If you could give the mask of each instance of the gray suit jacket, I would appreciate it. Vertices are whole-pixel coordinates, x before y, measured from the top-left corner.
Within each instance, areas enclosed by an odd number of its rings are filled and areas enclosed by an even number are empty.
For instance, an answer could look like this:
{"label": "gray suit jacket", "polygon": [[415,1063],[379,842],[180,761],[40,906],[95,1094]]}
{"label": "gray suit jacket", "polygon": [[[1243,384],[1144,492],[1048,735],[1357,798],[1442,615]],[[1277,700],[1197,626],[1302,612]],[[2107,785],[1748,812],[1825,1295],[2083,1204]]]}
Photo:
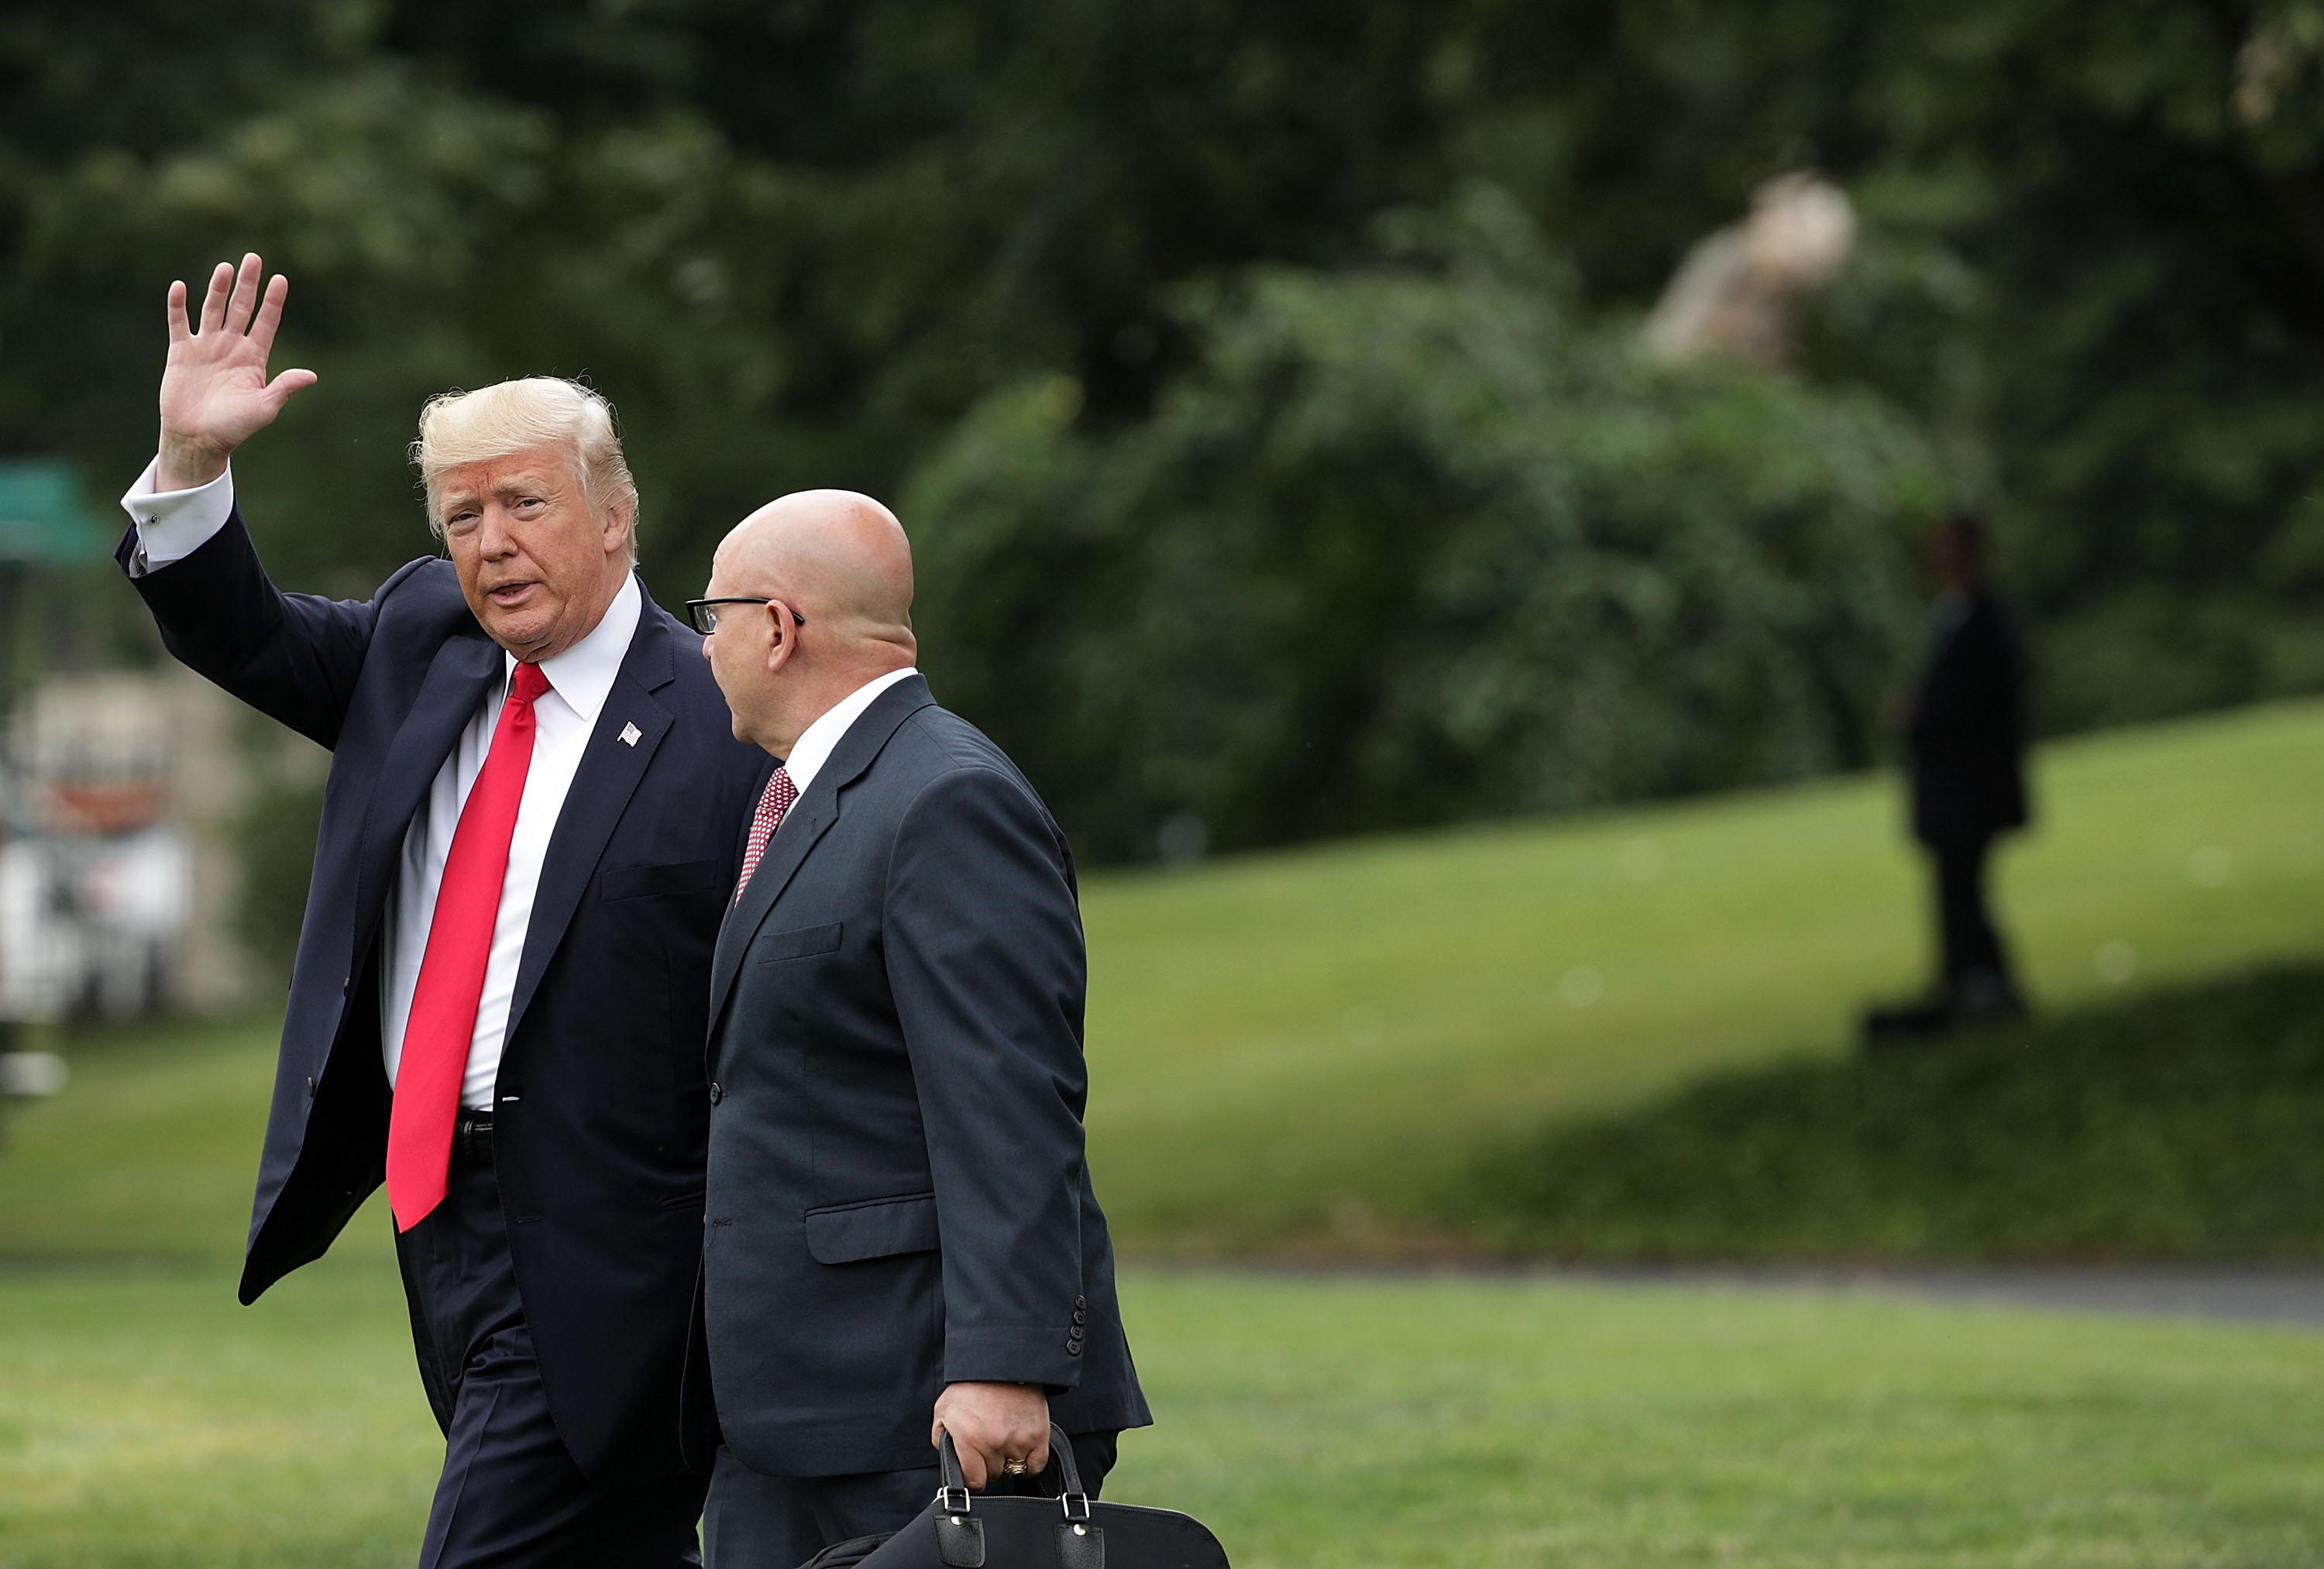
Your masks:
{"label": "gray suit jacket", "polygon": [[1026,780],[988,738],[935,703],[917,674],[884,691],[855,722],[787,818],[721,933],[712,973],[711,1112],[703,1295],[707,1372],[725,1443],[762,1474],[813,1477],[928,1465],[930,1411],[943,1385],[966,1380],[1047,1385],[1056,1418],[1069,1433],[1142,1426],[1149,1419],[1119,1318],[1110,1237],[1084,1161],[1085,951],[1066,840]]}

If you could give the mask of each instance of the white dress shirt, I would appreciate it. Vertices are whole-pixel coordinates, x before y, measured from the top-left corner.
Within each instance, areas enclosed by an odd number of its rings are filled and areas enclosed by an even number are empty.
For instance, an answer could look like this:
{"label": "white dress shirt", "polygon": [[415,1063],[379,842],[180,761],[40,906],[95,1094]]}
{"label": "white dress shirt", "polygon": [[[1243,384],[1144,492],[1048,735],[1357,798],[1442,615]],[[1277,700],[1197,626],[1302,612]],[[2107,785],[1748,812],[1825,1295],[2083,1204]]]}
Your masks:
{"label": "white dress shirt", "polygon": [[[519,967],[546,850],[592,732],[642,616],[643,596],[634,574],[628,576],[599,624],[571,648],[540,665],[550,686],[535,703],[535,740],[515,827],[463,1083],[461,1105],[473,1109],[491,1108]],[[382,1041],[385,1070],[392,1086],[396,1076],[414,991],[448,853],[463,805],[489,750],[516,661],[504,654],[502,676],[484,697],[429,787],[407,831],[389,891],[382,939]],[[192,553],[222,528],[233,506],[231,472],[197,490],[156,493],[152,466],[122,500],[140,537],[134,574],[159,569]]]}
{"label": "white dress shirt", "polygon": [[783,765],[797,793],[803,797],[812,781],[849,729],[881,693],[907,677],[917,674],[916,668],[908,666],[882,675],[862,685],[812,722],[796,741]]}

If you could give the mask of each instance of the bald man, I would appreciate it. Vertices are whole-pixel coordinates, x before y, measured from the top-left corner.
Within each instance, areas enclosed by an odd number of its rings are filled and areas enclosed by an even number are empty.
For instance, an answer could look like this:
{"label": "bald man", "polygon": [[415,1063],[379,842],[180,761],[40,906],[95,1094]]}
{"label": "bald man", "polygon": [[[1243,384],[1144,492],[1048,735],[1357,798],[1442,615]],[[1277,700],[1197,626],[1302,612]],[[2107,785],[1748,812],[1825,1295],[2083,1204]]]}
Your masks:
{"label": "bald man", "polygon": [[911,549],[899,521],[875,500],[846,491],[808,491],[776,500],[740,524],[719,546],[706,598],[689,604],[737,735],[779,759],[744,841],[742,883],[714,955],[703,1339],[721,1430],[705,1520],[710,1569],[798,1564],[831,1544],[898,1528],[925,1507],[936,1488],[936,1435],[952,1433],[972,1487],[1017,1491],[1046,1467],[1052,1421],[1068,1436],[1091,1491],[1111,1465],[1118,1431],[1149,1421],[1118,1315],[1109,1234],[1084,1165],[1084,946],[1069,846],[1030,785],[987,737],[936,704],[914,665]]}

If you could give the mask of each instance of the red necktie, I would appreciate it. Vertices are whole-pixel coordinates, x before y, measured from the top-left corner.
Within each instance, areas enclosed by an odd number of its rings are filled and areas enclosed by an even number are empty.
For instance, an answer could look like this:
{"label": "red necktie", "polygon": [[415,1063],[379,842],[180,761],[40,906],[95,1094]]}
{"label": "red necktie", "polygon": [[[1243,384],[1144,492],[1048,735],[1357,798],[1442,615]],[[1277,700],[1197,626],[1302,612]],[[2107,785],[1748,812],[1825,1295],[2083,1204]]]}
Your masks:
{"label": "red necktie", "polygon": [[535,739],[534,702],[550,684],[537,665],[519,663],[484,764],[466,797],[449,848],[409,1014],[392,1097],[385,1179],[398,1231],[408,1231],[436,1208],[447,1195],[452,1137],[515,826]]}
{"label": "red necktie", "polygon": [[798,797],[785,766],[778,766],[766,785],[753,816],[734,899],[738,904],[771,838],[786,812]]}

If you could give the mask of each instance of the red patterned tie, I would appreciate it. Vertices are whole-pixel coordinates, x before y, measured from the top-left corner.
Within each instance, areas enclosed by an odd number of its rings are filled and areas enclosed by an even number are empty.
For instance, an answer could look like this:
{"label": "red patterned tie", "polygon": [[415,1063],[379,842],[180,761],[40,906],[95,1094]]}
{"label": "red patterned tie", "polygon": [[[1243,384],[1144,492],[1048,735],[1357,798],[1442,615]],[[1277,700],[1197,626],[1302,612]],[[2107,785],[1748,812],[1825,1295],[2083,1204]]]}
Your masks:
{"label": "red patterned tie", "polygon": [[520,663],[484,764],[466,799],[448,852],[410,1011],[392,1096],[385,1179],[397,1229],[407,1232],[437,1207],[447,1195],[452,1137],[515,826],[535,739],[534,702],[550,684],[537,665]]}
{"label": "red patterned tie", "polygon": [[770,840],[784,815],[798,797],[786,766],[779,766],[770,776],[754,812],[734,899],[738,904]]}

